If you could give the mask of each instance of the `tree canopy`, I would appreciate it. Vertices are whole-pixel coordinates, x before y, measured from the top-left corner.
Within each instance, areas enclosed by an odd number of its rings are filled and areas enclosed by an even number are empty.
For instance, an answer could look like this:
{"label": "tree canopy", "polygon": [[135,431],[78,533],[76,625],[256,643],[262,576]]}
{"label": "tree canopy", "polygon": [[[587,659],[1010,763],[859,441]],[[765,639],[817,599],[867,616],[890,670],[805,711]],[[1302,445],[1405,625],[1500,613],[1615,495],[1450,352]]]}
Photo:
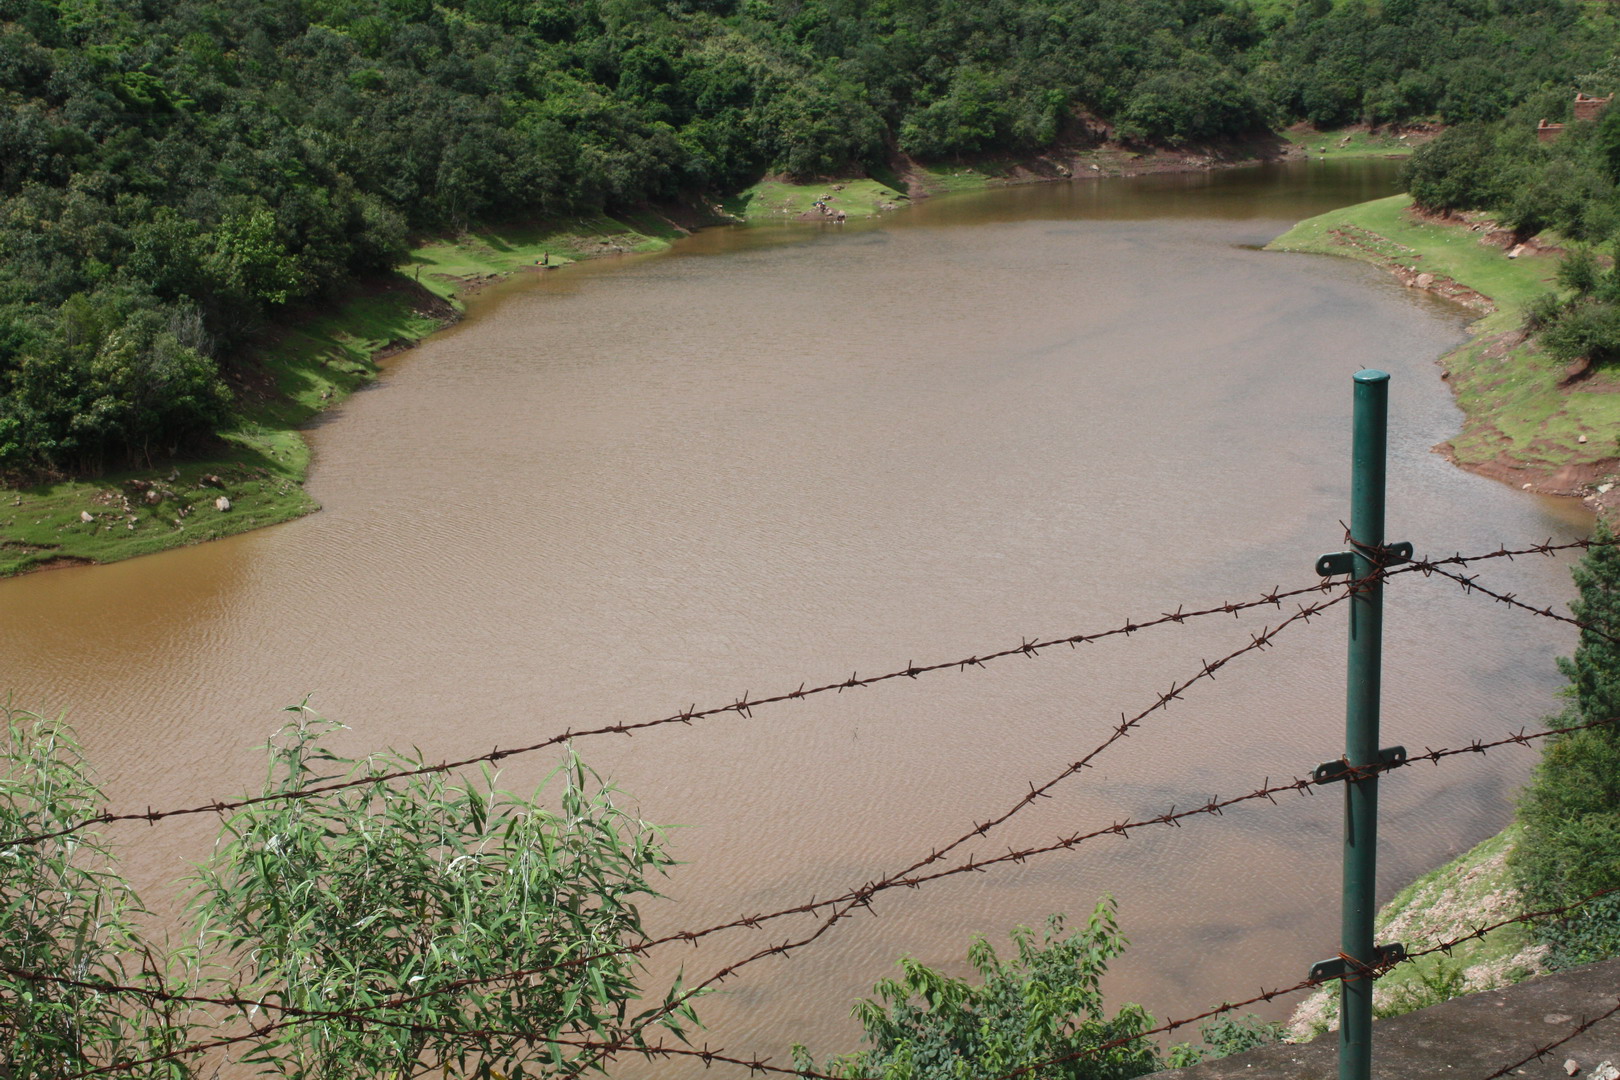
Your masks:
{"label": "tree canopy", "polygon": [[408,234],[458,229],[479,220],[573,214],[734,190],[772,170],[807,177],[875,168],[899,151],[927,158],[1030,153],[1095,124],[1148,143],[1208,140],[1288,122],[1491,121],[1534,92],[1600,66],[1613,44],[1574,0],[1307,1],[1264,16],[1244,0],[243,0],[0,0],[0,476],[79,473],[175,453],[213,430],[230,404],[219,366],[287,307],[400,263]]}

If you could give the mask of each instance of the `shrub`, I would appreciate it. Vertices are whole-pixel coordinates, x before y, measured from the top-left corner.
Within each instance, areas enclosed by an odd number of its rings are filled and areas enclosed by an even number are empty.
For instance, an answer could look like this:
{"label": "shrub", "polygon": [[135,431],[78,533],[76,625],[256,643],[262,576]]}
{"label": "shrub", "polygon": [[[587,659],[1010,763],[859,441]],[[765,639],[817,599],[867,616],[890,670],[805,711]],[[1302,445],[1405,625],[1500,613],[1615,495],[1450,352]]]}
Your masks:
{"label": "shrub", "polygon": [[[1151,1017],[1138,1006],[1126,1004],[1112,1018],[1106,1015],[1099,985],[1108,961],[1122,952],[1125,942],[1117,927],[1112,899],[1100,901],[1084,928],[1065,934],[1062,916],[1052,915],[1039,942],[1027,926],[1012,932],[1017,958],[1004,962],[982,937],[973,939],[967,958],[982,980],[977,985],[952,977],[908,957],[901,960],[902,977],[878,982],[872,998],[860,1000],[852,1009],[872,1047],[833,1059],[822,1070],[846,1077],[879,1077],[885,1080],[981,1080],[1054,1059],[1069,1058],[1041,1068],[1037,1075],[1052,1080],[1123,1080],[1157,1070],[1159,1058],[1151,1040],[1134,1041],[1093,1055],[1085,1052],[1099,1044],[1140,1033],[1153,1025]],[[817,1068],[803,1046],[794,1046],[794,1060],[801,1069]]]}

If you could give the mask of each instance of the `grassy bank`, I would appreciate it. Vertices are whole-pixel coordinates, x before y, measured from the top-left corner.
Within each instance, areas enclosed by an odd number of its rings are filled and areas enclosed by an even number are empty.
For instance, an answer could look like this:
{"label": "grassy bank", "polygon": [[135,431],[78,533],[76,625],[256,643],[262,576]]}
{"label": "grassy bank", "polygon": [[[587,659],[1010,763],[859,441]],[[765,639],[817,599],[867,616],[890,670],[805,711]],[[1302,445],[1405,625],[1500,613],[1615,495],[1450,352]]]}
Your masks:
{"label": "grassy bank", "polygon": [[722,201],[720,208],[734,220],[750,222],[821,221],[816,202],[823,199],[831,211],[843,211],[850,220],[870,218],[902,208],[908,200],[1034,182],[1131,176],[1143,173],[1190,171],[1221,165],[1248,164],[1283,156],[1290,142],[1303,146],[1303,140],[1328,140],[1331,156],[1382,156],[1410,151],[1410,145],[1393,136],[1373,135],[1363,132],[1319,132],[1303,130],[1260,138],[1227,140],[1215,146],[1173,148],[1133,147],[1111,142],[1083,141],[1054,147],[1036,157],[983,156],[960,162],[925,164],[902,158],[870,177],[795,183],[777,178],[763,180]]}
{"label": "grassy bank", "polygon": [[1584,496],[1611,480],[1616,468],[1616,432],[1620,430],[1620,381],[1602,374],[1573,380],[1564,366],[1543,354],[1522,332],[1525,306],[1551,287],[1557,252],[1529,248],[1511,259],[1502,237],[1480,220],[1432,221],[1413,216],[1407,196],[1395,196],[1337,210],[1303,222],[1269,244],[1273,250],[1343,255],[1374,263],[1394,272],[1406,283],[1472,306],[1480,313],[1470,341],[1440,360],[1464,416],[1463,431],[1442,447],[1460,466],[1545,493]]}
{"label": "grassy bank", "polygon": [[[456,318],[467,294],[515,274],[562,268],[580,259],[663,249],[690,227],[722,221],[818,221],[817,199],[857,220],[903,208],[909,197],[955,193],[1017,183],[1188,169],[1246,160],[1275,150],[1275,140],[1211,150],[1135,150],[1113,145],[1060,148],[1035,160],[991,158],[952,164],[897,163],[895,172],[870,177],[799,184],[765,180],[706,210],[680,212],[680,220],[656,212],[476,227],[458,236],[424,240],[390,278],[353,289],[319,309],[290,312],[233,371],[242,417],[196,458],[97,477],[0,491],[0,577],[53,565],[114,561],[284,522],[319,508],[303,489],[310,453],[300,430],[322,411],[377,378],[379,360],[414,343]],[[1359,133],[1342,145],[1335,133],[1323,133],[1340,154],[1371,147]]]}
{"label": "grassy bank", "polygon": [[[1377,942],[1399,942],[1412,951],[1466,934],[1479,925],[1497,922],[1524,913],[1521,899],[1511,880],[1506,861],[1522,830],[1515,824],[1449,863],[1415,880],[1380,910],[1374,922]],[[1534,945],[1524,924],[1515,924],[1455,946],[1450,953],[1427,956],[1398,966],[1379,979],[1374,998],[1376,1015],[1395,1015],[1431,1005],[1454,996],[1506,986],[1540,973],[1545,947]],[[1336,1026],[1337,987],[1316,991],[1299,1004],[1289,1023],[1290,1036],[1298,1041],[1312,1038]]]}
{"label": "grassy bank", "polygon": [[595,218],[548,225],[518,225],[424,243],[396,275],[349,291],[321,309],[289,312],[285,324],[270,328],[259,347],[232,368],[241,416],[196,457],[97,477],[0,490],[0,578],[50,566],[110,562],[218,538],[290,520],[319,508],[303,488],[311,455],[301,430],[320,413],[376,379],[380,361],[458,318],[459,296],[514,272],[534,270],[543,253],[552,267],[600,255],[662,248],[681,231],[674,223],[650,213],[622,219]]}
{"label": "grassy bank", "polygon": [[1371,131],[1360,128],[1320,131],[1307,125],[1297,125],[1279,133],[1282,139],[1293,148],[1313,156],[1337,158],[1385,157],[1406,155],[1431,136],[1381,131]]}
{"label": "grassy bank", "polygon": [[603,215],[560,222],[511,223],[499,226],[479,226],[455,237],[431,240],[414,249],[400,274],[453,304],[470,291],[514,274],[563,267],[580,260],[607,255],[663,250],[683,233],[683,227],[670,219],[649,211],[615,218]]}

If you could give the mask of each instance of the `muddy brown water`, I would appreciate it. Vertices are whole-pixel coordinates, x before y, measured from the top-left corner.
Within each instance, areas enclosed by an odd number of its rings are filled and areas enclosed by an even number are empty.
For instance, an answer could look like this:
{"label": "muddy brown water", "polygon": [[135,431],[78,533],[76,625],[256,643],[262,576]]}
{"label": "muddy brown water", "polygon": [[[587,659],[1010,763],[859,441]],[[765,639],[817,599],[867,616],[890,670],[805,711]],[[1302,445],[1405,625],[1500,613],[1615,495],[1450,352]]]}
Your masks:
{"label": "muddy brown water", "polygon": [[[1298,218],[1393,190],[1387,162],[1317,164],[1032,187],[922,202],[871,224],[708,229],[661,255],[615,258],[513,283],[474,298],[468,320],[410,353],[313,431],[317,516],[194,549],[0,582],[0,683],[19,705],[70,712],[120,808],[196,804],[258,784],[258,746],[300,698],[350,725],[341,747],[416,746],[433,759],[849,677],[960,657],[1312,582],[1315,555],[1339,548],[1347,501],[1350,374],[1367,365],[1393,372],[1390,535],[1437,554],[1582,534],[1584,515],[1461,472],[1430,451],[1459,421],[1433,359],[1463,337],[1468,314],[1354,262],[1255,250]],[[677,867],[646,914],[654,931],[694,928],[843,891],[908,863],[996,812],[1100,742],[1113,723],[1280,617],[1266,612],[1186,624],[724,717],[576,744],[653,821],[672,825]],[[710,1046],[782,1060],[795,1039],[822,1053],[854,1048],[849,1006],[904,953],[960,971],[968,940],[1116,896],[1131,948],[1114,966],[1108,993],[1171,1017],[1301,978],[1311,962],[1335,953],[1339,798],[1331,795],[1259,806],[884,896],[795,957],[753,963],[702,1004]],[[1341,750],[1344,616],[1338,608],[1202,682],[1037,805],[965,850],[984,856],[1301,774]],[[1554,657],[1573,645],[1568,629],[1412,576],[1389,588],[1384,742],[1422,749],[1499,736],[1554,707]],[[1533,756],[1517,749],[1404,771],[1385,783],[1383,892],[1500,828]],[[159,896],[208,848],[209,826],[194,819],[117,833],[136,880]],[[653,955],[651,992],[680,964],[689,981],[810,926],[800,918]],[[1565,563],[1535,559],[1480,565],[1485,580],[1544,604],[1570,598]],[[557,760],[549,751],[507,765],[507,784],[526,788]],[[625,1076],[685,1074],[669,1064],[619,1068]]]}

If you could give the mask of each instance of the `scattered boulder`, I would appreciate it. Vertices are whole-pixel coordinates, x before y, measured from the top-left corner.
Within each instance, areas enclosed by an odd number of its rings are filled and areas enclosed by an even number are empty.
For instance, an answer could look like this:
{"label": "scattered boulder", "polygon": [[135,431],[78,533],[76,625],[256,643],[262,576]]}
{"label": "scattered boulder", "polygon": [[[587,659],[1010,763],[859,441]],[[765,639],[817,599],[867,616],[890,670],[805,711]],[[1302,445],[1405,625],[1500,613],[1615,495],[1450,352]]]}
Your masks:
{"label": "scattered boulder", "polygon": [[230,511],[232,504],[228,497],[222,495],[213,502],[217,510],[223,512]]}
{"label": "scattered boulder", "polygon": [[1566,1074],[1573,1077],[1579,1073],[1580,1068],[1577,1062],[1573,1059],[1568,1059],[1563,1063],[1563,1067]]}
{"label": "scattered boulder", "polygon": [[87,511],[81,511],[80,517],[82,522],[87,523],[91,523],[95,520],[93,515]]}
{"label": "scattered boulder", "polygon": [[144,495],[144,501],[150,505],[155,505],[161,502],[163,497],[161,492],[154,488],[149,488]]}
{"label": "scattered boulder", "polygon": [[1435,274],[1426,272],[1418,274],[1414,280],[1415,287],[1426,289],[1433,285],[1435,280]]}
{"label": "scattered boulder", "polygon": [[1620,1067],[1616,1067],[1612,1061],[1606,1060],[1593,1069],[1588,1075],[1587,1080],[1620,1080]]}
{"label": "scattered boulder", "polygon": [[1526,245],[1522,244],[1518,244],[1507,251],[1507,257],[1511,259],[1516,259],[1522,255],[1526,250]]}
{"label": "scattered boulder", "polygon": [[1586,434],[1582,434],[1578,436],[1577,442],[1581,444],[1585,444],[1588,440]]}

